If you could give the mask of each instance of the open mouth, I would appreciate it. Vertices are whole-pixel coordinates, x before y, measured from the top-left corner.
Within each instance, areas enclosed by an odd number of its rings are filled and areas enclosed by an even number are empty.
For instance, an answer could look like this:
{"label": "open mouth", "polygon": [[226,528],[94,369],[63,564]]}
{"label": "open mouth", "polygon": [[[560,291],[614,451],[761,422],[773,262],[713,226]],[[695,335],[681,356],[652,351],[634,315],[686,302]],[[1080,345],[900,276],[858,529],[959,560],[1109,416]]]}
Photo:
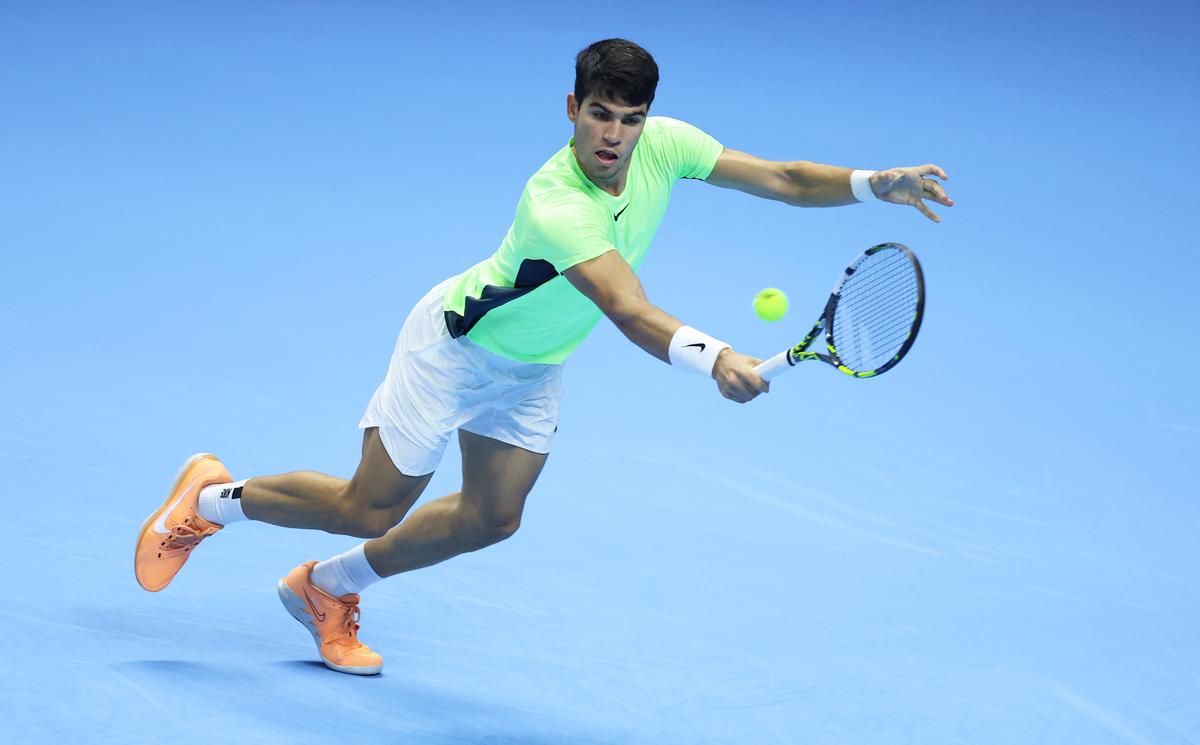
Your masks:
{"label": "open mouth", "polygon": [[619,158],[613,151],[601,149],[595,152],[596,157],[602,162],[608,164],[614,163]]}

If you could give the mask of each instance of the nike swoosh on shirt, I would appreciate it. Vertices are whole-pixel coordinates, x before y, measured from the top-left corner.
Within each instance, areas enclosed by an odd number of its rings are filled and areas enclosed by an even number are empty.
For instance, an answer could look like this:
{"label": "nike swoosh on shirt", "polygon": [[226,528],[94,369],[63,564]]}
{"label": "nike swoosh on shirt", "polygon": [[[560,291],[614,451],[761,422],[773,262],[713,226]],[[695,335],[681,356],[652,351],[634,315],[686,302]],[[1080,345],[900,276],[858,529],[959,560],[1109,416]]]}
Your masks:
{"label": "nike swoosh on shirt", "polygon": [[706,347],[706,343],[692,343],[694,344],[685,345],[684,348],[693,347],[699,347],[699,352],[703,352]]}
{"label": "nike swoosh on shirt", "polygon": [[614,218],[614,222],[618,220],[621,214],[627,209],[629,205],[627,203],[619,212],[615,214]]}
{"label": "nike swoosh on shirt", "polygon": [[182,489],[177,497],[162,511],[157,521],[154,523],[153,528],[156,532],[164,534],[170,532],[167,528],[165,523],[167,518],[184,498],[192,487],[196,482],[192,481],[186,488]]}

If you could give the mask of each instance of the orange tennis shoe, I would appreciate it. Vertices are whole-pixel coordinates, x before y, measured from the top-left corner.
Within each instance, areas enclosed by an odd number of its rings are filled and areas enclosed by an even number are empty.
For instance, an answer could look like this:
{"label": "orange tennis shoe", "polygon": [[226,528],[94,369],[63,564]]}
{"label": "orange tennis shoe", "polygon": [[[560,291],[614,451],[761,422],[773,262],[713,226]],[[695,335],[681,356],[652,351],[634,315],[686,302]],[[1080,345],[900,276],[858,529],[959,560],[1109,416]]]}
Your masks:
{"label": "orange tennis shoe", "polygon": [[159,591],[169,584],[200,542],[224,527],[206,520],[197,513],[200,490],[205,486],[216,483],[229,483],[233,480],[225,466],[213,454],[201,453],[192,456],[184,463],[164,504],[147,518],[138,537],[134,558],[135,574],[140,585],[148,591]]}
{"label": "orange tennis shoe", "polygon": [[380,673],[383,663],[382,657],[357,640],[360,596],[352,594],[336,598],[313,584],[311,579],[312,569],[318,562],[310,561],[294,569],[278,582],[278,594],[287,611],[311,633],[324,664],[334,670],[355,675],[372,675]]}

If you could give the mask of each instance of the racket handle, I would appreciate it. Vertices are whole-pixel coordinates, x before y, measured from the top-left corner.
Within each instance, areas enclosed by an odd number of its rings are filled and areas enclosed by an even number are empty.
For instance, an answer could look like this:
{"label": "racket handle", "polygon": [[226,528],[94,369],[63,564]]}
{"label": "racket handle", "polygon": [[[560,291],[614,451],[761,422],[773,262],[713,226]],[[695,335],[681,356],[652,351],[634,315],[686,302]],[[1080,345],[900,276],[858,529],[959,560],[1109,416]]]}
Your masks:
{"label": "racket handle", "polygon": [[753,369],[766,381],[770,381],[792,366],[788,358],[789,350],[785,350],[758,365]]}

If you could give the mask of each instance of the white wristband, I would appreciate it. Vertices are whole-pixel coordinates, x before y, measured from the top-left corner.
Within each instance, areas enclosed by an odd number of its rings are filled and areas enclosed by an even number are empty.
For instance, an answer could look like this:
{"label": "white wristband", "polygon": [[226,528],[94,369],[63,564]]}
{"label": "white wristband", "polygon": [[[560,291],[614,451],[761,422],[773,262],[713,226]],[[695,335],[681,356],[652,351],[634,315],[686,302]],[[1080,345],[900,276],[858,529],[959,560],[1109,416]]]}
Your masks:
{"label": "white wristband", "polygon": [[869,178],[877,171],[867,170],[854,170],[850,176],[850,185],[853,195],[859,202],[863,202],[877,198],[873,191],[869,182]]}
{"label": "white wristband", "polygon": [[672,338],[669,348],[669,358],[672,366],[680,367],[691,370],[710,378],[717,358],[722,350],[731,346],[691,327],[686,325],[679,328]]}

